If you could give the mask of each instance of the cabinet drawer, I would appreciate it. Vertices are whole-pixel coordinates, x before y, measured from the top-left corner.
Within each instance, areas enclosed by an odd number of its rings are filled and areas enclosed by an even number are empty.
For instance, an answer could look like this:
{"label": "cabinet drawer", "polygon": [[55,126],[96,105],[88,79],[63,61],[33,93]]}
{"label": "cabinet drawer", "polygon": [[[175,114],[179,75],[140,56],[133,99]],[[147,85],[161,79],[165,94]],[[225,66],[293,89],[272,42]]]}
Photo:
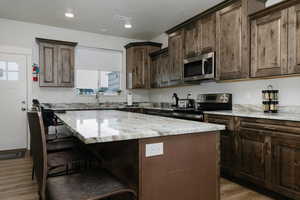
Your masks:
{"label": "cabinet drawer", "polygon": [[298,122],[285,121],[277,120],[267,120],[263,119],[247,118],[241,118],[240,123],[240,127],[243,128],[249,128],[253,129],[269,131],[276,132],[281,132],[293,134],[300,135],[300,123]]}

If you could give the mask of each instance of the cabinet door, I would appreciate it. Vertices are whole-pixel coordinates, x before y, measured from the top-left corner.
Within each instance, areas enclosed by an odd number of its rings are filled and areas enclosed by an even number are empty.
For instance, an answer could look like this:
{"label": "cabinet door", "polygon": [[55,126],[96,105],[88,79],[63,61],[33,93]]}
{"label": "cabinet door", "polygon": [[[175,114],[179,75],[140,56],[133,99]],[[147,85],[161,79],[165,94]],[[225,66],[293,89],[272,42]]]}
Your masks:
{"label": "cabinet door", "polygon": [[217,56],[216,54],[217,64],[217,79],[222,80],[236,79],[248,77],[249,66],[243,65],[243,31],[245,32],[248,30],[243,30],[242,17],[242,6],[241,1],[239,1],[217,12],[216,20],[217,26]]}
{"label": "cabinet door", "polygon": [[74,47],[67,46],[63,45],[59,45],[58,48],[58,86],[63,87],[74,87]]}
{"label": "cabinet door", "polygon": [[126,51],[126,88],[129,89],[133,89],[133,67],[134,61],[133,48],[128,48]]}
{"label": "cabinet door", "polygon": [[45,43],[40,43],[39,46],[39,52],[40,72],[40,78],[39,85],[42,87],[56,87],[58,84],[57,76],[58,64],[58,50],[56,46],[56,45]]}
{"label": "cabinet door", "polygon": [[200,20],[198,23],[198,52],[202,53],[211,52],[216,50],[215,46],[216,44],[216,13],[212,14],[200,19]]}
{"label": "cabinet door", "polygon": [[168,53],[165,53],[161,55],[160,60],[160,64],[159,68],[160,74],[160,85],[161,87],[165,87],[169,85],[170,79],[170,72],[169,57]]}
{"label": "cabinet door", "polygon": [[159,80],[161,75],[160,74],[159,68],[160,66],[160,55],[154,57],[153,56],[151,60],[150,75],[150,84],[151,88],[158,88],[160,84]]}
{"label": "cabinet door", "polygon": [[170,72],[169,77],[170,75],[170,81],[172,82],[179,83],[182,81],[183,61],[183,33],[181,30],[171,34],[169,37],[169,48]]}
{"label": "cabinet door", "polygon": [[297,136],[289,134],[276,134],[272,139],[272,150],[273,156],[272,163],[272,171],[274,180],[273,181],[273,189],[276,191],[286,195],[292,198],[300,197],[300,135]]}
{"label": "cabinet door", "polygon": [[237,147],[235,139],[234,124],[233,118],[229,117],[219,117],[212,116],[212,117],[208,115],[205,121],[209,123],[221,124],[226,126],[226,130],[222,131],[221,132],[220,144],[221,154],[221,169],[222,173],[229,174],[235,173],[234,172],[236,161],[236,151]]}
{"label": "cabinet door", "polygon": [[133,60],[132,79],[132,87],[135,88],[145,88],[145,78],[146,73],[145,71],[146,63],[145,63],[148,57],[147,50],[147,48],[143,47],[133,47]]}
{"label": "cabinet door", "polygon": [[288,73],[291,74],[296,73],[300,73],[300,4],[299,4],[289,8],[289,34],[288,39],[289,45],[288,43],[289,50],[288,54],[289,58],[288,67]]}
{"label": "cabinet door", "polygon": [[287,69],[287,22],[288,13],[287,10],[282,10],[266,16],[256,19],[251,22],[251,77],[263,77],[281,75],[287,74],[288,70]]}
{"label": "cabinet door", "polygon": [[239,150],[240,155],[239,162],[239,176],[247,180],[260,185],[265,185],[266,177],[267,149],[266,138],[265,134],[260,131],[261,130],[246,128],[240,128],[239,133],[239,141],[240,139]]}
{"label": "cabinet door", "polygon": [[184,30],[184,56],[185,58],[194,57],[197,53],[197,47],[199,42],[198,41],[198,30],[197,25],[196,23],[192,23],[188,25],[187,25]]}

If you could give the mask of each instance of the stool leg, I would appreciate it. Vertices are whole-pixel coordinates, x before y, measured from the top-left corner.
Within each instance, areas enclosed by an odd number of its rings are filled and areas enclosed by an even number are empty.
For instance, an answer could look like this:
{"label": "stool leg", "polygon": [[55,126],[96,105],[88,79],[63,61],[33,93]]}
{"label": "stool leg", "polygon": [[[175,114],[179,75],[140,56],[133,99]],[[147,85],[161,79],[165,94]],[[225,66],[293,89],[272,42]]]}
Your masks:
{"label": "stool leg", "polygon": [[34,180],[34,167],[32,167],[32,180]]}

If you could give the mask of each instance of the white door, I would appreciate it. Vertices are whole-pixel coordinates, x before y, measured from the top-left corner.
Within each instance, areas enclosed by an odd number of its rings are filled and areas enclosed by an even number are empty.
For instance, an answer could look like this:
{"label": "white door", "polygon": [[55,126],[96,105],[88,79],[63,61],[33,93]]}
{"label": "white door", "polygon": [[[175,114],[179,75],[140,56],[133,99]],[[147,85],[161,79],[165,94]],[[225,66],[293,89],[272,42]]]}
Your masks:
{"label": "white door", "polygon": [[26,55],[17,55],[0,53],[0,151],[5,150],[22,149],[27,147],[27,121],[26,114],[27,104],[26,100],[27,96],[26,63]]}

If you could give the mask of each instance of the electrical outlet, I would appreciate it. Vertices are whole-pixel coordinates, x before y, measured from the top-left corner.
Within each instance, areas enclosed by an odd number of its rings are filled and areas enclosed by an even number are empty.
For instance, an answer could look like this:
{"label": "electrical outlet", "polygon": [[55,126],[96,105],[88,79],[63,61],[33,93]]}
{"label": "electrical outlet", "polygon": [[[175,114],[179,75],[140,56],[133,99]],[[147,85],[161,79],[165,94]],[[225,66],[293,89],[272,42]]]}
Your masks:
{"label": "electrical outlet", "polygon": [[150,157],[162,155],[164,154],[164,144],[162,143],[155,143],[151,144],[146,144],[146,148],[145,155],[146,157]]}

